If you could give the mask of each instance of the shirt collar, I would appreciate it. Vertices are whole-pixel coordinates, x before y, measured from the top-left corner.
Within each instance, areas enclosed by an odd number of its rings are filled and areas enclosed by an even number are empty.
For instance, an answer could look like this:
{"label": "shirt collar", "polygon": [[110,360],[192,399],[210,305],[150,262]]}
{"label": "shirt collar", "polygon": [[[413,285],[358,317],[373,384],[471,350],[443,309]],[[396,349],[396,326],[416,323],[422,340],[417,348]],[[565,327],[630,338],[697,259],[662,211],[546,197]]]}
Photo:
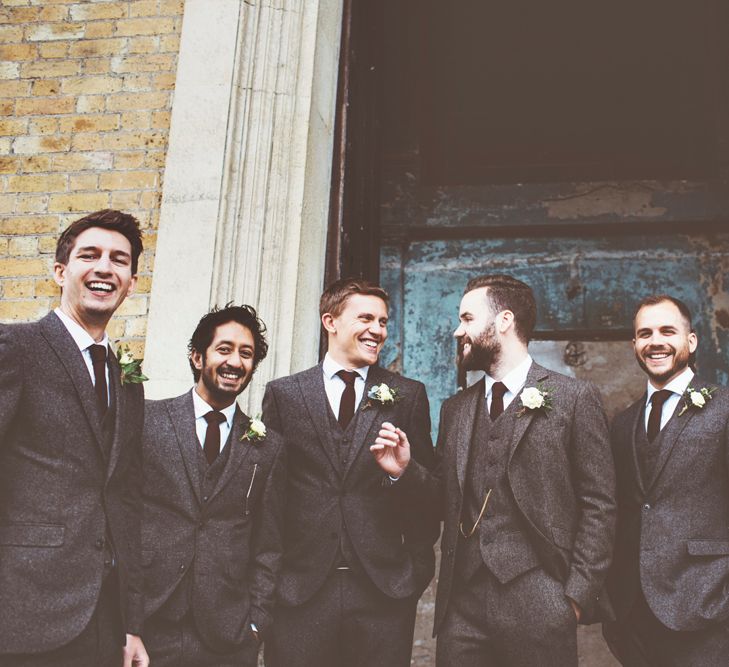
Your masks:
{"label": "shirt collar", "polygon": [[[528,353],[526,358],[502,378],[501,382],[506,386],[508,391],[513,395],[516,395],[526,383],[527,377],[532,364],[532,358]],[[485,376],[485,395],[488,396],[496,380],[487,374]]]}
{"label": "shirt collar", "polygon": [[[683,372],[669,382],[663,389],[670,391],[680,396],[684,394],[694,376],[694,372],[691,368],[687,367]],[[650,402],[653,394],[658,390],[648,380],[647,387],[647,402]]]}
{"label": "shirt collar", "polygon": [[[200,397],[194,386],[192,392],[195,419],[201,418],[210,411],[215,409]],[[229,427],[232,427],[232,422],[236,407],[236,402],[234,401],[231,405],[218,411],[223,414]]]}
{"label": "shirt collar", "polygon": [[337,362],[327,353],[323,361],[322,366],[323,373],[326,379],[330,380],[341,370],[352,370],[356,372],[366,381],[370,366],[366,366],[352,369],[346,368]]}
{"label": "shirt collar", "polygon": [[70,334],[80,351],[84,351],[92,345],[97,344],[104,345],[108,350],[109,342],[108,335],[104,332],[104,337],[100,343],[96,343],[92,336],[80,325],[74,320],[66,314],[58,307],[54,311]]}

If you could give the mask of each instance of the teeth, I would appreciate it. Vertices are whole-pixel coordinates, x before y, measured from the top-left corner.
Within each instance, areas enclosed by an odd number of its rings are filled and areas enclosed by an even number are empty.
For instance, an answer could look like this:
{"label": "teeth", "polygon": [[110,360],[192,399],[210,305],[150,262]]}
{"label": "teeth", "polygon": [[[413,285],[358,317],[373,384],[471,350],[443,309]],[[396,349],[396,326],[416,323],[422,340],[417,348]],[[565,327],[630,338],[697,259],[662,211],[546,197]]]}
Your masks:
{"label": "teeth", "polygon": [[240,376],[239,374],[225,373],[221,373],[220,375],[225,378],[228,379],[232,379],[234,380],[239,378]]}
{"label": "teeth", "polygon": [[373,341],[369,340],[364,340],[363,343],[365,345],[368,347],[373,348],[373,349],[377,347],[377,343]]}
{"label": "teeth", "polygon": [[99,290],[109,292],[113,291],[113,287],[109,284],[98,282],[92,282],[88,284],[90,289],[95,290]]}

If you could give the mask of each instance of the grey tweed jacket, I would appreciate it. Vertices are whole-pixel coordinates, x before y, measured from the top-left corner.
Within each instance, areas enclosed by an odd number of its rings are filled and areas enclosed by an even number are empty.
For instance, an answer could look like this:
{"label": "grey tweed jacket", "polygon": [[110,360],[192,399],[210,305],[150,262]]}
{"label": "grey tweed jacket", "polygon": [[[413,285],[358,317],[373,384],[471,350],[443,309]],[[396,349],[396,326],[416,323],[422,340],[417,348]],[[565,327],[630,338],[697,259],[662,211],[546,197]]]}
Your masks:
{"label": "grey tweed jacket", "polygon": [[[619,618],[626,616],[640,588],[653,613],[665,625],[674,630],[686,631],[703,629],[729,618],[729,390],[717,387],[712,398],[702,409],[690,408],[679,417],[683,400],[662,431],[661,448],[656,467],[649,479],[643,479],[639,470],[635,438],[638,428],[643,428],[645,396],[615,418],[610,431],[618,478],[618,533],[615,558],[608,580],[609,590]],[[694,377],[691,386],[696,388],[717,386]]]}
{"label": "grey tweed jacket", "polygon": [[117,359],[110,358],[110,383],[117,398],[113,436],[108,461],[102,443],[101,420],[93,385],[79,349],[58,317],[53,312],[36,323],[0,326],[0,651],[17,653],[48,651],[68,643],[86,627],[97,604],[104,571],[105,539],[110,535],[117,558],[120,587],[120,610],[128,632],[141,632],[142,600],[138,559],[139,545],[141,434],[144,407],[142,385],[121,385]]}
{"label": "grey tweed jacket", "polygon": [[176,398],[147,402],[143,440],[144,462],[144,516],[142,526],[142,541],[146,596],[145,616],[149,617],[169,599],[185,576],[192,577],[190,588],[191,609],[202,637],[210,647],[221,652],[234,651],[249,635],[252,621],[264,636],[271,623],[274,592],[281,554],[280,520],[285,472],[284,453],[280,437],[269,428],[265,438],[254,441],[241,439],[249,427],[250,419],[237,407],[227,445],[230,449],[223,471],[209,495],[203,495],[199,462],[200,445],[195,429],[193,400],[190,391]]}
{"label": "grey tweed jacket", "polygon": [[[532,363],[525,387],[540,386],[548,390],[552,398],[552,410],[527,411],[516,419],[507,466],[508,485],[528,528],[528,535],[545,570],[564,584],[565,593],[579,604],[583,611],[583,624],[611,618],[612,612],[602,588],[612,554],[615,522],[615,485],[614,466],[609,444],[607,421],[596,388],[590,383],[570,378]],[[429,486],[445,525],[441,544],[442,558],[437,594],[434,633],[438,631],[451,597],[466,470],[478,403],[484,400],[484,382],[479,382],[443,402],[436,451],[438,463],[435,475],[429,473],[416,463],[409,466],[402,479],[404,484]]]}
{"label": "grey tweed jacket", "polygon": [[[412,494],[405,494],[399,484],[390,485],[369,450],[383,421],[390,421],[407,432],[414,449],[413,454],[426,469],[434,465],[427,397],[422,383],[402,377],[376,366],[370,367],[354,430],[345,457],[336,447],[331,429],[331,411],[325,391],[321,364],[308,370],[272,381],[267,385],[263,406],[264,421],[283,435],[288,456],[288,478],[284,516],[284,555],[277,598],[286,605],[298,605],[309,599],[323,584],[337,557],[342,531],[346,531],[360,564],[375,586],[388,596],[400,599],[422,593],[434,574],[434,545],[439,533],[438,519]],[[393,405],[365,407],[369,390],[381,382],[398,389],[401,399]]]}

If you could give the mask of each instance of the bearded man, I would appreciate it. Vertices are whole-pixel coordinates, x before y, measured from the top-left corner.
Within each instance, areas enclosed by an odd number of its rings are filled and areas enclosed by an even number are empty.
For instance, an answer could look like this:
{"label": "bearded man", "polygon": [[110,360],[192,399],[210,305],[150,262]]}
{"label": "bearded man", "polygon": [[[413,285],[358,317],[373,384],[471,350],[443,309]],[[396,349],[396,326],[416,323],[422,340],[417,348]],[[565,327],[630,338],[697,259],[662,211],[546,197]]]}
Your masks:
{"label": "bearded man", "polygon": [[608,589],[615,608],[617,623],[605,627],[605,634],[614,652],[626,667],[679,667],[726,664],[729,648],[729,409],[729,392],[696,376],[690,364],[698,343],[687,305],[673,296],[659,295],[646,298],[639,305],[634,318],[634,347],[636,359],[648,378],[646,394],[614,419],[611,432],[618,482],[618,535],[614,562],[608,577]]}
{"label": "bearded man", "polygon": [[605,414],[594,385],[552,372],[534,363],[527,349],[536,321],[536,301],[528,285],[507,275],[488,275],[469,281],[460,305],[460,323],[455,332],[461,363],[466,370],[484,370],[486,377],[443,403],[436,449],[437,467],[433,474],[411,457],[407,433],[384,424],[374,445],[379,463],[405,489],[426,487],[439,506],[444,523],[441,564],[435,614],[438,666],[481,667],[562,667],[577,666],[576,625],[612,617],[602,590],[612,551],[615,519],[614,472]]}

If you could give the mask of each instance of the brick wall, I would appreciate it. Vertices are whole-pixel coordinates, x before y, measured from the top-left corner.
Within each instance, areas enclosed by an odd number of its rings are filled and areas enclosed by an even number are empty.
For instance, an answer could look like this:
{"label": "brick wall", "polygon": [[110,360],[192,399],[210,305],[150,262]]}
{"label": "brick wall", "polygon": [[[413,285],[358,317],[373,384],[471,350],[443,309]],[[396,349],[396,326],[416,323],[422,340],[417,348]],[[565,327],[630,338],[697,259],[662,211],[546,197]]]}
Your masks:
{"label": "brick wall", "polygon": [[109,336],[129,342],[137,354],[142,352],[173,92],[184,0],[0,0],[0,322],[38,319],[58,302],[58,288],[50,277],[56,236],[67,224],[86,213],[103,208],[116,208],[135,214],[144,228],[145,255],[141,261],[137,294],[126,301],[110,325]]}

